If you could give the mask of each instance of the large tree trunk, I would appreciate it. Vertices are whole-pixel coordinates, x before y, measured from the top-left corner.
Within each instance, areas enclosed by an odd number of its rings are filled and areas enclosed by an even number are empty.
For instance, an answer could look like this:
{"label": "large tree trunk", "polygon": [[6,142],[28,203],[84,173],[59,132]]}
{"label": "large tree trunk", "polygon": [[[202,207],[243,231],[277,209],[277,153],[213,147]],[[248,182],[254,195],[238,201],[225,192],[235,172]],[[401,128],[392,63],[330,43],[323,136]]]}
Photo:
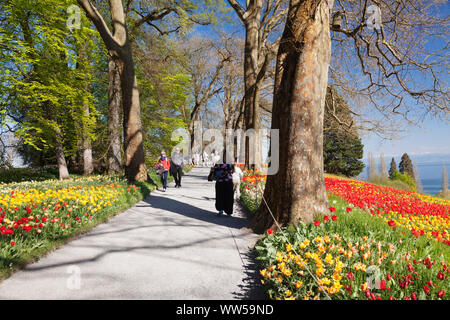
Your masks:
{"label": "large tree trunk", "polygon": [[107,159],[108,173],[111,174],[120,173],[122,169],[121,147],[120,122],[121,94],[121,84],[119,70],[113,58],[108,55],[108,65],[109,77],[108,94],[109,98],[108,105],[108,144],[109,146]]}
{"label": "large tree trunk", "polygon": [[225,126],[225,130],[229,129],[233,129],[234,120],[233,107],[233,89],[232,91],[233,82],[232,75],[228,74],[226,78],[226,84],[224,87],[224,92],[223,97],[224,95],[223,106],[224,118]]}
{"label": "large tree trunk", "polygon": [[56,130],[55,128],[55,152],[59,173],[59,179],[61,180],[69,178],[69,174],[67,164],[65,157],[62,141],[62,135],[61,131],[58,127]]}
{"label": "large tree trunk", "polygon": [[88,0],[77,0],[89,18],[94,23],[108,50],[110,56],[114,59],[119,71],[121,83],[123,110],[124,145],[125,161],[125,175],[129,181],[143,181],[147,180],[147,170],[145,164],[145,158],[143,144],[142,125],[140,115],[140,108],[139,93],[132,55],[132,52],[126,22],[123,4],[121,0],[109,0],[109,2],[113,32],[111,33],[105,21],[93,4]]}
{"label": "large tree trunk", "polygon": [[[85,134],[83,138],[83,174],[86,175],[90,175],[92,174],[94,170],[92,152],[92,148],[91,139],[87,131],[88,130],[85,130]],[[89,118],[89,104],[86,103],[84,107],[85,109],[85,116]]]}
{"label": "large tree trunk", "polygon": [[121,67],[121,83],[123,103],[123,117],[124,139],[125,167],[125,174],[130,181],[145,181],[147,178],[147,170],[145,164],[145,157],[143,145],[142,124],[140,114],[140,104],[138,86],[131,53],[131,49],[128,45],[124,53],[123,59],[123,63]]}
{"label": "large tree trunk", "polygon": [[[236,141],[235,145],[236,155],[236,162],[239,163],[245,163],[245,138],[244,134],[241,134]],[[239,108],[239,114],[233,124],[233,128],[235,131],[238,130],[243,129],[244,124],[243,117],[243,112],[244,102],[242,99],[241,105]]]}
{"label": "large tree trunk", "polygon": [[191,155],[196,154],[201,154],[203,142],[202,141],[202,127],[199,123],[201,120],[200,116],[201,106],[197,104],[194,107],[195,113],[191,115],[191,119],[189,125],[190,134],[191,142],[190,140]]}
{"label": "large tree trunk", "polygon": [[[301,221],[312,222],[315,214],[327,212],[328,204],[323,175],[323,118],[331,50],[331,43],[329,29],[329,16],[334,0],[291,0],[286,25],[280,44],[277,61],[272,120],[272,129],[280,129],[280,167],[278,173],[268,177],[264,197],[280,226]],[[263,201],[250,226],[259,232],[275,226],[274,221]]]}
{"label": "large tree trunk", "polygon": [[[251,0],[247,2],[247,15],[245,21],[246,36],[245,40],[244,59],[244,85],[245,89],[244,104],[244,130],[254,129],[258,133],[260,120],[258,110],[259,104],[258,99],[257,76],[258,78],[259,38],[260,22],[262,6],[262,0]],[[245,142],[245,168],[250,168],[254,164],[256,168],[260,166],[259,158],[258,154],[259,148],[254,148],[252,151],[255,142],[246,137]]]}
{"label": "large tree trunk", "polygon": [[224,89],[224,99],[223,103],[224,121],[224,151],[226,151],[227,155],[232,156],[232,161],[235,162],[237,153],[236,152],[236,139],[234,135],[235,133],[233,129],[233,116],[231,108],[232,108],[232,85],[229,77],[227,77],[227,84]]}
{"label": "large tree trunk", "polygon": [[145,164],[145,157],[143,145],[142,122],[141,124],[139,92],[132,53],[130,41],[128,33],[122,1],[116,0],[110,0],[110,9],[113,22],[114,36],[119,47],[112,48],[114,53],[118,53],[116,61],[119,69],[121,82],[123,113],[124,147],[125,165],[125,175],[129,181],[143,181],[147,180],[147,170]]}
{"label": "large tree trunk", "polygon": [[86,140],[82,143],[84,144],[83,149],[83,174],[86,175],[90,175],[93,173],[94,169],[93,164],[92,149],[91,145],[90,140]]}
{"label": "large tree trunk", "polygon": [[[83,174],[88,175],[92,174],[94,169],[93,165],[92,150],[91,138],[90,133],[91,129],[89,124],[90,120],[90,102],[87,96],[82,96],[83,104],[83,108],[82,110],[83,114],[81,124],[81,144],[82,154]],[[87,44],[83,44],[79,50],[78,54],[77,69],[80,69],[84,74],[85,80],[86,81],[85,88],[85,92],[91,92],[91,86],[88,80],[88,74],[89,72],[88,67],[91,61],[89,54],[87,51]]]}
{"label": "large tree trunk", "polygon": [[[85,120],[82,124],[83,126],[82,147],[83,153],[83,175],[91,175],[94,170],[92,152],[92,146],[90,134],[90,130],[89,125],[86,124],[86,120],[90,118],[90,109],[89,100],[85,98],[83,102],[83,113],[84,113],[83,117]],[[90,89],[89,83],[86,87],[86,90],[89,91]]]}

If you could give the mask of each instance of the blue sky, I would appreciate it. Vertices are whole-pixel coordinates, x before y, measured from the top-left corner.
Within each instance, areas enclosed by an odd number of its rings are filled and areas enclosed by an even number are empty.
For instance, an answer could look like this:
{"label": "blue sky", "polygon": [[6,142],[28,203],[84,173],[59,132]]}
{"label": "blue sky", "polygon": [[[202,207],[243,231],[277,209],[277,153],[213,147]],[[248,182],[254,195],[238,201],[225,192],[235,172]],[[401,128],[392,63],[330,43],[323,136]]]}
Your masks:
{"label": "blue sky", "polygon": [[[384,140],[373,134],[366,135],[362,137],[364,148],[364,157],[367,157],[368,152],[372,152],[374,155],[378,155],[382,152],[387,156],[401,156],[404,152],[413,155],[438,154],[448,154],[450,159],[450,125],[449,114],[447,114],[447,120],[440,120],[431,116],[417,126],[407,126],[406,121],[401,129],[407,132],[400,134],[400,139],[392,140]],[[429,38],[426,47],[429,52],[434,52],[435,50],[443,48],[449,39],[448,35],[444,38]],[[449,2],[441,4],[439,12],[435,14],[442,18],[448,17],[450,10]],[[444,85],[448,85],[448,72],[443,65],[441,69],[435,70],[444,74]],[[406,99],[408,104],[412,105],[414,103],[408,96]],[[427,82],[431,85],[431,80],[423,79]],[[448,51],[443,54],[449,55]]]}
{"label": "blue sky", "polygon": [[408,127],[408,132],[404,133],[400,139],[396,140],[383,140],[373,134],[367,135],[362,137],[364,148],[364,156],[366,157],[368,152],[372,152],[375,156],[382,152],[387,156],[400,156],[404,153],[407,153],[411,155],[418,154],[432,154],[436,153],[443,154],[450,154],[450,126],[448,122],[441,121],[436,119],[432,119],[423,123],[421,127]]}

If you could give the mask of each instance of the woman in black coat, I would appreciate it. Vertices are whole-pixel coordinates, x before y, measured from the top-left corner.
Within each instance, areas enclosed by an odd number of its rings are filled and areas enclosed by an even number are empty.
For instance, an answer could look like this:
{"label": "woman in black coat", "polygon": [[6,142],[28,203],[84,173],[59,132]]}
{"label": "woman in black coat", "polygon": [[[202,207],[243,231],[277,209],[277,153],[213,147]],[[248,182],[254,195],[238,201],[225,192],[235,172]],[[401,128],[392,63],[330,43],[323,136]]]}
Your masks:
{"label": "woman in black coat", "polygon": [[212,174],[216,182],[215,186],[216,196],[216,201],[215,206],[219,217],[225,212],[229,216],[233,215],[234,195],[234,191],[232,177],[234,170],[234,165],[226,162],[226,154],[224,151],[223,159],[223,163],[217,163],[212,169]]}

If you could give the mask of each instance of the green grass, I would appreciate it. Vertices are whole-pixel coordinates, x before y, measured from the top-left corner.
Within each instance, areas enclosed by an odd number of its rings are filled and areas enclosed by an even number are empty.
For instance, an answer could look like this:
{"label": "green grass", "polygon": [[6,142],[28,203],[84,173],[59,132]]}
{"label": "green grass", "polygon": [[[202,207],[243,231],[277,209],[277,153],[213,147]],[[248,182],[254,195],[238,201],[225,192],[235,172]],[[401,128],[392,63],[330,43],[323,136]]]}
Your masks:
{"label": "green grass", "polygon": [[41,181],[53,179],[58,179],[58,168],[55,166],[47,166],[49,167],[31,168],[10,168],[12,169],[4,168],[0,168],[0,183],[15,183],[27,181]]}

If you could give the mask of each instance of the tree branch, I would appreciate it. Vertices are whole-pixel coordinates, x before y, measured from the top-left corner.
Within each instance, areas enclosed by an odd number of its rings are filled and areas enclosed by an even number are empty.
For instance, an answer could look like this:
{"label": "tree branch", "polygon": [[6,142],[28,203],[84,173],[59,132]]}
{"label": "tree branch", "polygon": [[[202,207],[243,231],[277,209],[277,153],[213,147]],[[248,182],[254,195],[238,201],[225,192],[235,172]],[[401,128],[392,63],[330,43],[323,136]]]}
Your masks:
{"label": "tree branch", "polygon": [[235,11],[243,23],[245,24],[246,21],[245,16],[245,11],[241,6],[236,0],[227,0],[228,2]]}
{"label": "tree branch", "polygon": [[82,7],[85,12],[86,16],[93,22],[97,29],[105,44],[109,50],[117,50],[117,43],[115,40],[104,19],[95,6],[88,0],[77,0],[78,4]]}
{"label": "tree branch", "polygon": [[177,12],[176,9],[169,7],[163,7],[165,8],[161,8],[153,10],[147,14],[145,15],[136,11],[133,12],[135,12],[142,17],[140,19],[134,23],[133,30],[135,30],[145,23],[152,21],[160,20],[169,14],[173,12]]}

